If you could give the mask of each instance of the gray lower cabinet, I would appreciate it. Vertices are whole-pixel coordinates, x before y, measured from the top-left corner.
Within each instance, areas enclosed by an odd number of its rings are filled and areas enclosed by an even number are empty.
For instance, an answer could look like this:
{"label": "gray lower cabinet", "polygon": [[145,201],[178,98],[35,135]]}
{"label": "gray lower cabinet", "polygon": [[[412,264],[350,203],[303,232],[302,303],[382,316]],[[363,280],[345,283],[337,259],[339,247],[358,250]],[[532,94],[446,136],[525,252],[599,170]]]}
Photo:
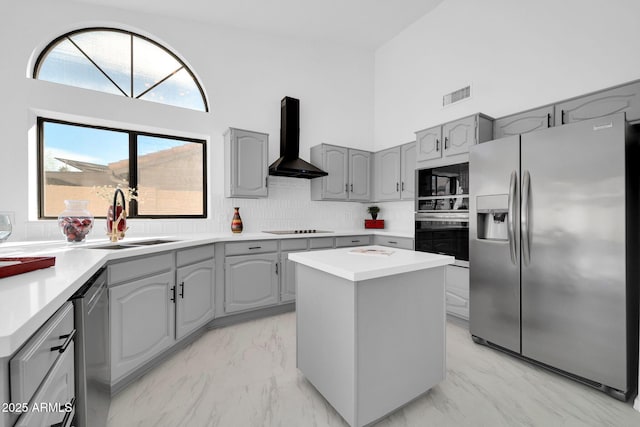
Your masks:
{"label": "gray lower cabinet", "polygon": [[268,174],[268,134],[233,128],[229,128],[224,137],[225,187],[225,197],[234,197],[259,198],[268,196],[268,188],[267,184]]}
{"label": "gray lower cabinet", "polygon": [[[32,405],[30,405],[30,411],[22,415],[18,420],[14,427],[55,426],[67,427],[71,425],[75,411],[73,403],[75,398],[74,369],[74,344],[71,342],[64,353],[59,356],[48,375],[34,396]],[[47,406],[40,411],[33,410],[33,405],[51,405],[57,404],[60,410],[53,410]]]}
{"label": "gray lower cabinet", "polygon": [[295,263],[289,260],[288,256],[292,251],[288,251],[286,252],[281,252],[280,256],[281,274],[281,289],[280,298],[281,302],[295,301],[295,286],[296,278]]}
{"label": "gray lower cabinet", "polygon": [[445,287],[446,309],[447,313],[468,320],[469,318],[469,268],[452,265],[446,266]]}
{"label": "gray lower cabinet", "polygon": [[376,245],[395,247],[402,249],[413,250],[414,248],[414,239],[403,237],[389,236],[373,235],[373,244]]}
{"label": "gray lower cabinet", "polygon": [[196,329],[212,320],[214,316],[215,300],[215,295],[213,283],[215,266],[213,258],[193,264],[177,268],[176,275],[177,292],[176,303],[176,339],[180,339]]}
{"label": "gray lower cabinet", "polygon": [[630,122],[640,120],[640,80],[632,83],[604,90],[598,92],[575,98],[559,103],[555,104],[556,125],[568,124],[584,120],[606,116],[620,112],[624,112],[626,116],[626,120]]}
{"label": "gray lower cabinet", "polygon": [[253,309],[277,304],[279,297],[278,292],[279,258],[277,253],[262,253],[264,254],[249,255],[227,256],[224,263],[225,275],[225,312],[230,313]]}
{"label": "gray lower cabinet", "polygon": [[543,107],[496,119],[493,124],[493,138],[497,139],[509,136],[517,135],[547,128],[554,126],[555,121],[554,106],[549,105]]}
{"label": "gray lower cabinet", "polygon": [[[176,295],[175,290],[175,275],[173,270],[110,287],[109,292],[111,344],[111,371],[112,383],[128,374],[166,349],[172,346],[175,341],[175,314],[174,299]],[[144,259],[138,262],[144,263]]]}

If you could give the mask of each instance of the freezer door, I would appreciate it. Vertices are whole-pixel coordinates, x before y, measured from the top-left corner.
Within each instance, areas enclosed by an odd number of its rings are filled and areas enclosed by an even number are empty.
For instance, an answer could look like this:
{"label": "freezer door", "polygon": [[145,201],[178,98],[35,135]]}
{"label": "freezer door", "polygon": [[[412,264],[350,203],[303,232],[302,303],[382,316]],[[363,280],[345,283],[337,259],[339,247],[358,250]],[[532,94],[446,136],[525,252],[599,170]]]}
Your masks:
{"label": "freezer door", "polygon": [[472,335],[515,352],[520,352],[520,245],[519,196],[519,156],[520,136],[513,136],[473,146],[470,151],[469,171],[470,207],[469,237],[470,251],[469,263],[470,281],[470,331]]}
{"label": "freezer door", "polygon": [[522,202],[522,355],[570,373],[619,390],[627,390],[627,360],[625,282],[625,122],[621,114],[521,135]]}

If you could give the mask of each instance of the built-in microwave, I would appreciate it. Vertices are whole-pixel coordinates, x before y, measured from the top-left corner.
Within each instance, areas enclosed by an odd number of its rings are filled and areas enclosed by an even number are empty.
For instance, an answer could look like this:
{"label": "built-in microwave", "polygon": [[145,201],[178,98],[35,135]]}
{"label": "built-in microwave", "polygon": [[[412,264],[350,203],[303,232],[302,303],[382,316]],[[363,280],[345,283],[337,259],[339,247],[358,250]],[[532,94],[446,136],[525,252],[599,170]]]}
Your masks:
{"label": "built-in microwave", "polygon": [[468,266],[469,252],[468,248],[469,204],[469,177],[468,162],[433,168],[417,169],[416,174],[417,191],[416,198],[415,231],[415,250],[450,255],[455,256],[457,265]]}

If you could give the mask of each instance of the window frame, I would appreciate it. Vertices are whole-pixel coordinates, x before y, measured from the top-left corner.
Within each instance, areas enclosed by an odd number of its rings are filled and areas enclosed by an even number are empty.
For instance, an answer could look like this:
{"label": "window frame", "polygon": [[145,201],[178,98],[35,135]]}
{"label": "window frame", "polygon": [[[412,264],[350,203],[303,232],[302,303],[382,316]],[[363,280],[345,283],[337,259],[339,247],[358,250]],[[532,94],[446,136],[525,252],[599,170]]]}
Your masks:
{"label": "window frame", "polygon": [[[173,57],[192,78],[200,93],[204,107],[204,112],[209,112],[209,105],[202,86],[191,69],[185,62],[169,49],[161,44],[150,38],[131,31],[110,27],[89,27],[71,31],[57,37],[45,46],[38,56],[35,62],[32,75],[33,79],[39,79],[38,76],[41,66],[54,46],[63,40],[77,34],[88,32],[101,31],[113,31],[129,35],[131,38],[131,48],[130,80],[131,96],[122,93],[122,95],[129,98],[141,100],[138,98],[151,90],[151,88],[145,91],[138,96],[134,96],[133,89],[134,76],[133,69],[134,64],[133,37],[138,37],[158,47]],[[85,57],[117,88],[121,91],[118,85],[92,60],[77,46],[76,46]],[[187,107],[183,107],[165,103],[158,104],[172,106],[178,108],[190,109],[194,111],[202,111]],[[159,85],[174,74],[170,74],[155,84],[153,88]],[[108,92],[98,91],[102,93],[110,93]]]}
{"label": "window frame", "polygon": [[[202,191],[203,214],[163,215],[139,215],[137,201],[133,200],[129,202],[129,209],[127,209],[127,218],[132,219],[207,219],[207,209],[208,203],[207,192],[207,141],[203,139],[192,138],[141,131],[80,123],[38,116],[37,121],[37,162],[38,168],[37,172],[38,190],[38,219],[43,220],[57,219],[57,216],[44,216],[45,196],[44,146],[44,123],[52,123],[89,128],[103,130],[120,132],[128,134],[129,154],[129,187],[134,188],[138,187],[137,136],[148,136],[202,144],[202,165],[203,169],[202,182],[203,186]],[[95,218],[106,218],[106,213],[103,215],[92,212]]]}

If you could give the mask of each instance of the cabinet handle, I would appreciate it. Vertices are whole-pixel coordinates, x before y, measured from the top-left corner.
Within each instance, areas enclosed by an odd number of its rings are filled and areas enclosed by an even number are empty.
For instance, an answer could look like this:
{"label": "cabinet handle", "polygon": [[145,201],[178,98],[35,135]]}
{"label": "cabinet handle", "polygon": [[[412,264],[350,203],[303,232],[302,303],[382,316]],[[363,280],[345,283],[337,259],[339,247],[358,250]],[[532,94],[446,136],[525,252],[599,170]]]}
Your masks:
{"label": "cabinet handle", "polygon": [[550,128],[551,126],[551,113],[548,113],[547,116],[547,127]]}
{"label": "cabinet handle", "polygon": [[437,138],[436,140],[436,152],[440,150],[439,149],[440,142]]}
{"label": "cabinet handle", "polygon": [[247,249],[252,250],[257,249],[261,249],[261,246],[253,246],[255,247],[250,247]]}
{"label": "cabinet handle", "polygon": [[354,243],[358,243],[361,241],[359,240],[353,240],[350,242]]}
{"label": "cabinet handle", "polygon": [[181,294],[179,294],[182,299],[184,299],[184,282],[183,280],[180,284],[180,289],[181,287],[180,293]]}
{"label": "cabinet handle", "polygon": [[279,274],[279,270],[278,267],[279,263],[275,263],[275,274],[277,275]]}
{"label": "cabinet handle", "polygon": [[[69,419],[72,414],[74,411],[71,410],[66,412],[64,417],[62,421],[59,423],[53,424],[49,427],[64,427],[68,425]],[[75,402],[76,398],[72,397],[68,404],[72,408],[76,407],[75,406]],[[66,403],[64,406],[67,407]]]}
{"label": "cabinet handle", "polygon": [[389,244],[398,244],[398,242],[396,241],[388,241]]}
{"label": "cabinet handle", "polygon": [[51,347],[50,351],[58,351],[59,353],[63,353],[67,348],[74,338],[76,333],[76,329],[73,329],[71,333],[69,334],[62,335],[58,338],[62,339],[66,339],[65,340],[63,344],[59,346]]}
{"label": "cabinet handle", "polygon": [[397,181],[396,186],[396,192],[400,191],[399,190],[399,184]]}
{"label": "cabinet handle", "polygon": [[404,191],[405,189],[405,185],[404,180],[401,184],[401,190]]}
{"label": "cabinet handle", "polygon": [[561,110],[561,125],[564,125],[565,124],[564,119],[565,111],[563,110]]}
{"label": "cabinet handle", "polygon": [[447,136],[446,138],[445,136],[444,143],[444,149],[447,150],[449,146],[448,141],[449,141]]}
{"label": "cabinet handle", "polygon": [[348,183],[345,183],[345,192],[348,192]]}
{"label": "cabinet handle", "polygon": [[268,176],[265,176],[265,187],[268,187]]}
{"label": "cabinet handle", "polygon": [[176,300],[176,286],[172,286],[170,290],[172,294],[172,297],[169,299],[173,302],[177,301]]}
{"label": "cabinet handle", "polygon": [[350,191],[353,192],[353,184],[350,184]]}

